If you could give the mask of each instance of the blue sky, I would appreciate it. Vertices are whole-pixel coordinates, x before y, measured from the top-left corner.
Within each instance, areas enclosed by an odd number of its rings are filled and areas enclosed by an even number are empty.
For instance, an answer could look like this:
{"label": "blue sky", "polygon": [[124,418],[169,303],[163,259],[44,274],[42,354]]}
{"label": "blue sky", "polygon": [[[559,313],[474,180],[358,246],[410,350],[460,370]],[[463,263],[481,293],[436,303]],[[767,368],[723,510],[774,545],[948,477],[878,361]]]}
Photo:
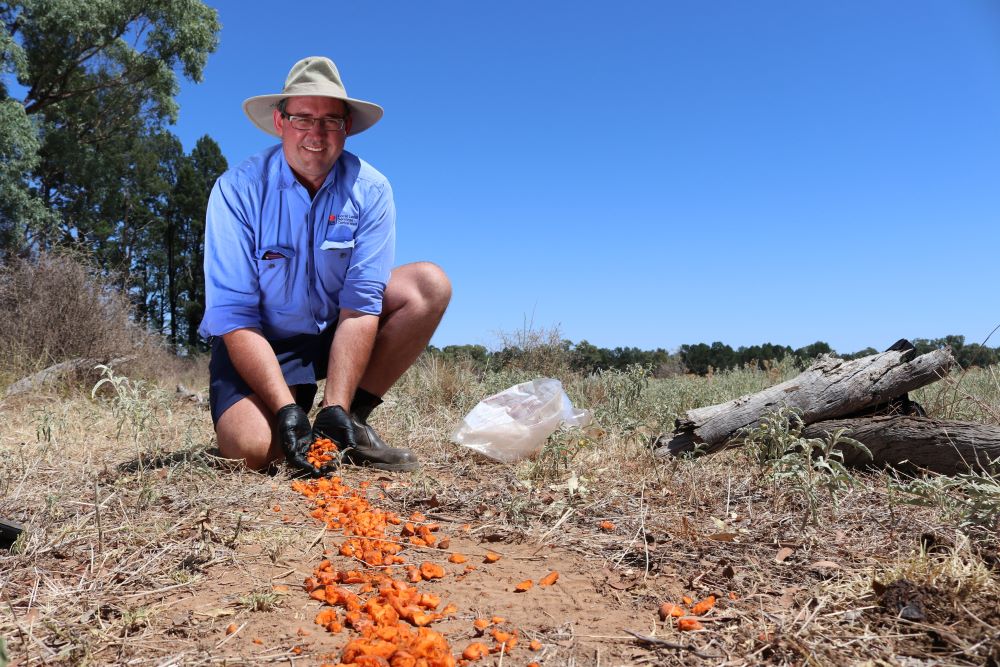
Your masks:
{"label": "blue sky", "polygon": [[259,2],[214,2],[223,25],[219,48],[209,59],[202,84],[183,82],[176,132],[189,150],[200,135],[212,135],[232,166],[274,141],[247,121],[239,105],[248,96],[279,92],[291,64],[305,55],[328,55],[338,64],[350,95],[382,104],[386,117],[374,128],[348,140],[348,147],[389,177],[396,196],[399,263],[423,259],[439,263],[452,277],[455,297],[432,343],[497,345],[499,331],[559,327],[564,338],[609,347],[675,348],[684,343],[722,341],[735,347],[768,341],[797,347],[822,339],[841,352],[887,346],[899,338],[961,334],[980,343],[1000,321],[995,258],[1000,236],[1000,4],[992,0],[755,0],[702,0],[646,2],[430,2],[319,3],[291,6]]}

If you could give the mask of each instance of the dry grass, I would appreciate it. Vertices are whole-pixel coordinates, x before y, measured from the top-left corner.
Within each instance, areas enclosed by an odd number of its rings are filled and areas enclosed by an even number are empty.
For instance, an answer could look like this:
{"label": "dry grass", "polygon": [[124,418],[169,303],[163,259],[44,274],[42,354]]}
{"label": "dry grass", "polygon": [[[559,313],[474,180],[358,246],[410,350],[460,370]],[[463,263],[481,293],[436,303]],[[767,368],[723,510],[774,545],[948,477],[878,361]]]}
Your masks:
{"label": "dry grass", "polygon": [[[509,466],[492,463],[446,441],[453,426],[479,399],[535,375],[526,369],[478,374],[469,366],[423,359],[409,372],[372,417],[388,440],[415,448],[425,466],[412,476],[389,475],[396,485],[385,501],[401,513],[417,509],[473,526],[473,535],[501,544],[535,544],[580,558],[610,607],[628,611],[635,624],[607,629],[605,656],[640,664],[808,664],[977,665],[1000,659],[1000,576],[988,555],[998,547],[996,529],[969,534],[943,504],[911,505],[904,480],[887,471],[853,471],[854,484],[840,491],[837,503],[821,503],[815,523],[803,526],[804,498],[772,480],[748,447],[701,459],[664,460],[651,455],[648,440],[686,408],[713,403],[778,382],[794,372],[791,368],[734,371],[707,378],[649,379],[640,368],[588,377],[560,376],[575,403],[594,409],[597,425],[585,432],[556,433],[536,459]],[[0,637],[19,664],[192,664],[288,662],[288,653],[249,656],[234,652],[237,641],[217,640],[219,623],[242,625],[281,611],[285,602],[270,592],[275,577],[288,572],[293,585],[313,564],[319,538],[309,519],[288,516],[277,506],[295,504],[284,470],[273,476],[255,474],[213,456],[210,421],[204,408],[175,399],[170,386],[137,385],[129,380],[121,391],[105,390],[94,400],[86,388],[7,401],[0,412],[0,515],[26,524],[25,538],[9,553],[0,551]],[[994,423],[1000,401],[993,369],[967,372],[947,398],[925,401],[936,411]],[[702,633],[682,635],[656,617],[659,603],[711,593],[721,596]],[[591,664],[595,658],[580,638],[572,642],[572,617],[536,631],[553,645],[543,664]],[[217,588],[224,603],[211,619],[188,612],[184,600]],[[903,579],[913,586],[894,598],[872,588]],[[921,620],[902,618],[900,601],[921,605]],[[386,478],[366,471],[348,471],[352,480]],[[604,519],[616,524],[612,533],[598,529]],[[626,630],[655,638],[636,640]]]}
{"label": "dry grass", "polygon": [[[151,334],[133,321],[131,304],[104,276],[82,259],[64,251],[60,254],[43,254],[31,260],[16,260],[0,268],[0,309],[5,315],[0,321],[0,385],[6,386],[22,378],[61,362],[82,359],[105,363],[116,360],[116,365],[131,377],[157,381],[164,386],[187,385],[202,383],[207,361],[200,357],[184,358],[173,355],[162,338]],[[82,385],[97,378],[90,365],[74,374],[57,379],[69,384]]]}

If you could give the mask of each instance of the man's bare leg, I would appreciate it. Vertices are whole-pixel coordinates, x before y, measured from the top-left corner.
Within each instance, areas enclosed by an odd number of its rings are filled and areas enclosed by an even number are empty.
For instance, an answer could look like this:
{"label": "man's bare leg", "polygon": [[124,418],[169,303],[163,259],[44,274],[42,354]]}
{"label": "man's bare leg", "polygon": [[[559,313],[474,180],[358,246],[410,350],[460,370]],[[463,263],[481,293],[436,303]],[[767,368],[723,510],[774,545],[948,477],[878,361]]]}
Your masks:
{"label": "man's bare leg", "polygon": [[441,268],[431,262],[417,262],[398,267],[393,270],[384,294],[378,332],[369,363],[360,383],[360,388],[381,397],[415,361],[425,349],[437,327],[451,298],[451,283]]}
{"label": "man's bare leg", "polygon": [[283,457],[283,453],[274,433],[274,416],[256,395],[250,395],[240,400],[225,411],[216,423],[216,433],[220,453],[223,457],[233,459],[244,459],[248,468],[255,470],[264,470],[273,461]]}
{"label": "man's bare leg", "polygon": [[[273,462],[284,458],[284,453],[274,428],[276,418],[257,395],[251,394],[235,403],[222,414],[215,427],[219,450],[222,457],[246,461],[247,468],[264,471]],[[296,395],[298,386],[291,386],[292,396]]]}
{"label": "man's bare leg", "polygon": [[[373,394],[382,396],[413,363],[425,349],[440,321],[451,297],[451,283],[440,268],[430,262],[419,262],[394,268],[383,298],[383,309],[373,352],[360,386]],[[217,442],[222,456],[233,459],[244,459],[248,468],[263,471],[272,462],[283,458],[284,454],[274,432],[274,416],[255,394],[240,400],[224,412],[216,425]]]}

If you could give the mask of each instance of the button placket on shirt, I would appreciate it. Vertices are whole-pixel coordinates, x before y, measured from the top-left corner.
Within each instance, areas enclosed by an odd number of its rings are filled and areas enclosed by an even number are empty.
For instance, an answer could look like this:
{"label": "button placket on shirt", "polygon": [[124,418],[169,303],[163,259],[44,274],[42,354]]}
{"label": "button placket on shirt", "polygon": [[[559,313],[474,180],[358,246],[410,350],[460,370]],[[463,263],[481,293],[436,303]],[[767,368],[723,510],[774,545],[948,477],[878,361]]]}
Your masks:
{"label": "button placket on shirt", "polygon": [[[320,230],[325,237],[327,221],[327,210],[333,210],[336,198],[336,192],[331,184],[325,184],[312,200],[309,211],[309,255],[312,268],[318,266],[318,261],[315,256],[316,235]],[[310,308],[314,319],[319,327],[317,307],[322,302],[315,290],[319,279],[315,271],[310,271],[309,279],[310,291]]]}

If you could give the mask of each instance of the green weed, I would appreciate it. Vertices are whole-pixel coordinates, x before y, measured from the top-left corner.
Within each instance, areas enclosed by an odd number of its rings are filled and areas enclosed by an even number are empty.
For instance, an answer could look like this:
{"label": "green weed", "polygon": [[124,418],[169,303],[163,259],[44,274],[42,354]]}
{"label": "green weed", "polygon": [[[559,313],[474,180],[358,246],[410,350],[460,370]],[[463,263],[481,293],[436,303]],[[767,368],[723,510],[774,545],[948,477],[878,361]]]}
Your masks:
{"label": "green weed", "polygon": [[854,447],[871,457],[870,451],[861,443],[844,435],[844,429],[839,429],[825,438],[804,438],[800,435],[804,425],[799,411],[783,407],[761,419],[757,425],[745,430],[740,436],[747,448],[748,454],[764,478],[770,482],[777,497],[786,496],[798,500],[804,507],[803,526],[808,522],[818,526],[824,497],[828,498],[836,510],[839,494],[859,484],[844,465],[842,447]]}
{"label": "green weed", "polygon": [[272,591],[265,591],[261,590],[252,592],[240,598],[240,603],[247,611],[254,612],[263,612],[272,611],[278,608],[279,595]]}
{"label": "green weed", "polygon": [[[898,487],[908,498],[906,503],[937,508],[947,520],[974,538],[987,539],[994,536],[1000,527],[1000,477],[987,470],[962,473],[954,476],[936,475],[916,479]],[[1000,463],[1000,458],[993,465]]]}
{"label": "green weed", "polygon": [[140,443],[143,435],[159,425],[158,414],[161,408],[165,406],[166,402],[162,391],[156,388],[147,389],[144,382],[131,380],[124,376],[117,375],[108,365],[98,365],[94,368],[101,372],[102,377],[94,386],[91,392],[91,397],[96,398],[98,391],[104,386],[108,386],[111,390],[112,411],[117,421],[116,438],[121,442],[123,432],[127,429],[129,439],[135,448],[138,461],[141,465],[143,458]]}

